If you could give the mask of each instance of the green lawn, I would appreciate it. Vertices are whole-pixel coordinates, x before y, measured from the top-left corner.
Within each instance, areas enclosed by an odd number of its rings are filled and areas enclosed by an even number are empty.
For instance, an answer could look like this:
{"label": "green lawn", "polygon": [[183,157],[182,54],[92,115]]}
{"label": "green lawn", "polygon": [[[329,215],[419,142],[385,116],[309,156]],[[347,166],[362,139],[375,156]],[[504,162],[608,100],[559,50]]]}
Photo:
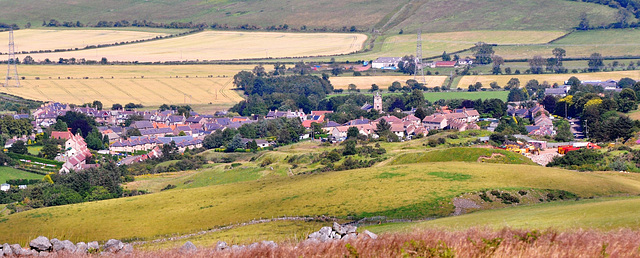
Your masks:
{"label": "green lawn", "polygon": [[450,229],[466,229],[472,227],[487,227],[498,229],[506,227],[532,229],[543,229],[547,228],[564,229],[589,228],[608,230],[612,230],[621,228],[640,229],[640,217],[636,215],[640,207],[640,198],[635,197],[627,198],[605,198],[590,200],[554,202],[533,205],[481,211],[459,216],[443,218],[419,223],[395,223],[378,226],[366,227],[370,230],[377,232],[402,231],[424,228],[444,227]]}
{"label": "green lawn", "polygon": [[14,179],[41,179],[44,177],[41,175],[27,172],[9,167],[5,167],[3,166],[1,167],[0,168],[0,183],[4,183],[7,181],[5,180]]}
{"label": "green lawn", "polygon": [[43,147],[44,146],[27,146],[28,151],[30,155],[37,156],[40,151]]}
{"label": "green lawn", "polygon": [[557,189],[572,192],[582,197],[627,194],[640,194],[640,174],[602,173],[584,173],[537,166],[504,164],[488,164],[457,162],[439,162],[398,165],[380,165],[371,168],[288,177],[279,177],[189,189],[176,189],[147,195],[40,209],[13,214],[6,217],[6,221],[0,222],[0,242],[12,242],[25,243],[31,236],[44,235],[76,241],[142,238],[150,239],[160,235],[189,233],[224,225],[247,221],[262,217],[325,215],[342,217],[350,215],[364,216],[415,217],[447,216],[453,211],[450,199],[460,194],[487,189]]}

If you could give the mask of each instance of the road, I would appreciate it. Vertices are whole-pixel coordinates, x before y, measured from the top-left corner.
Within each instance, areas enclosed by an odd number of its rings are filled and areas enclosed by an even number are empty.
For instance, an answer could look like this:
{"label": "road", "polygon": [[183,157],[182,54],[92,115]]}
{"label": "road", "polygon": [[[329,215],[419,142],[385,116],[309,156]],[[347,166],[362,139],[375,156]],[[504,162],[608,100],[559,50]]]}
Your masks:
{"label": "road", "polygon": [[569,119],[570,125],[571,123],[570,128],[571,132],[576,140],[584,139],[585,138],[584,131],[582,124],[580,120],[576,118],[572,118],[574,119]]}

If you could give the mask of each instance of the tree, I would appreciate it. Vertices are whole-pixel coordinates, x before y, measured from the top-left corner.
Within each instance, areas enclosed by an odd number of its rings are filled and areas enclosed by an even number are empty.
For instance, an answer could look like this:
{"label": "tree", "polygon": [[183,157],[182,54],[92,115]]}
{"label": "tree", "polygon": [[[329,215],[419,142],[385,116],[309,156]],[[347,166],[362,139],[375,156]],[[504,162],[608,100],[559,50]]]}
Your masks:
{"label": "tree", "polygon": [[425,118],[427,116],[427,112],[422,108],[417,108],[414,115],[421,120]]}
{"label": "tree", "polygon": [[516,102],[523,101],[528,99],[528,94],[526,93],[526,89],[513,88],[509,93],[508,96],[508,101],[511,102]]}
{"label": "tree", "polygon": [[358,137],[359,133],[359,131],[357,127],[349,127],[347,131],[347,138],[354,138],[354,139]]}
{"label": "tree", "polygon": [[567,142],[573,140],[573,135],[571,132],[569,123],[565,120],[559,120],[558,124],[556,126],[556,136],[553,138],[557,141],[562,142]]}
{"label": "tree", "polygon": [[508,82],[506,86],[505,87],[504,86],[505,90],[510,90],[516,88],[518,88],[520,86],[520,82],[518,78],[511,78]]}
{"label": "tree", "polygon": [[104,64],[103,65],[108,63],[108,61],[106,57],[102,57],[100,63],[100,64]]}
{"label": "tree", "polygon": [[398,63],[398,67],[399,71],[404,73],[405,74],[413,75],[415,73],[416,63],[415,57],[412,55],[408,56],[404,56],[400,62]]}
{"label": "tree", "polygon": [[504,60],[501,56],[495,55],[494,54],[493,61],[493,66],[492,73],[496,75],[502,73],[500,66],[503,64],[504,64]]}
{"label": "tree", "polygon": [[348,91],[353,92],[357,91],[357,86],[354,84],[349,84],[348,87]]}
{"label": "tree", "polygon": [[535,56],[531,59],[529,61],[530,69],[531,73],[535,74],[539,74],[543,73],[544,69],[545,61],[542,57],[537,55],[538,56]]}
{"label": "tree", "polygon": [[92,131],[87,135],[86,140],[87,147],[94,150],[100,150],[104,149],[104,145],[101,133],[99,132],[97,128],[94,127]]}
{"label": "tree", "polygon": [[28,152],[28,150],[23,140],[17,140],[17,141],[13,143],[11,147],[9,149],[8,148],[9,152],[20,154],[27,154]]}
{"label": "tree", "polygon": [[636,81],[630,78],[626,77],[619,80],[617,87],[618,86],[620,88],[632,88]]}
{"label": "tree", "polygon": [[485,42],[478,42],[473,49],[475,60],[476,58],[476,63],[481,64],[490,64],[492,61],[492,57],[495,53],[493,49],[492,50],[492,45],[484,43]]}
{"label": "tree", "polygon": [[95,100],[94,102],[93,100],[92,107],[98,110],[102,110],[103,109],[103,105],[101,101]]}
{"label": "tree", "polygon": [[498,83],[494,81],[495,82],[491,82],[490,85],[490,87],[493,89],[498,89],[502,88],[498,85]]}
{"label": "tree", "polygon": [[580,22],[578,26],[577,27],[578,30],[589,30],[590,28],[589,21],[587,17],[587,14],[583,12],[583,13],[580,14]]}
{"label": "tree", "polygon": [[23,64],[33,64],[35,62],[33,58],[30,56],[26,56],[23,60]]}
{"label": "tree", "polygon": [[555,110],[556,106],[557,100],[554,96],[550,95],[546,95],[542,101],[542,103],[546,111],[547,110],[552,112]]}
{"label": "tree", "polygon": [[357,153],[356,146],[356,141],[355,139],[351,139],[346,141],[345,142],[345,147],[342,153],[345,156],[351,155],[355,155]]}
{"label": "tree", "polygon": [[259,64],[259,65],[254,67],[253,72],[257,77],[263,77],[267,75],[267,73],[262,65],[263,64]]}
{"label": "tree", "polygon": [[376,84],[372,84],[371,87],[372,88],[368,91],[373,92],[374,92],[379,90],[379,86]]}
{"label": "tree", "polygon": [[450,61],[451,59],[450,55],[445,52],[447,51],[444,51],[442,55],[442,61]]}
{"label": "tree", "polygon": [[251,141],[247,143],[247,144],[246,148],[251,150],[255,150],[254,151],[258,149],[258,146],[256,141],[255,139]]}
{"label": "tree", "polygon": [[116,103],[112,105],[111,110],[122,110],[123,106],[120,104]]}
{"label": "tree", "polygon": [[66,122],[62,121],[61,119],[57,119],[56,125],[55,123],[53,126],[53,130],[56,131],[61,131],[63,132],[68,130],[68,126]]}
{"label": "tree", "polygon": [[396,81],[394,81],[390,87],[388,89],[389,91],[394,92],[398,90],[401,90],[402,87],[400,82]]}
{"label": "tree", "polygon": [[599,53],[592,53],[590,57],[588,63],[588,70],[591,72],[599,71],[604,65],[602,55]]}
{"label": "tree", "polygon": [[381,119],[376,126],[376,128],[375,132],[380,136],[386,135],[389,131],[391,128],[391,124],[388,123],[385,119]]}
{"label": "tree", "polygon": [[227,147],[227,150],[233,152],[231,151],[235,151],[237,149],[244,149],[245,147],[242,141],[240,134],[236,134],[232,139]]}
{"label": "tree", "polygon": [[552,53],[555,57],[557,62],[556,63],[557,66],[561,66],[564,64],[562,64],[564,56],[566,56],[566,52],[564,49],[560,48],[554,48],[552,51]]}

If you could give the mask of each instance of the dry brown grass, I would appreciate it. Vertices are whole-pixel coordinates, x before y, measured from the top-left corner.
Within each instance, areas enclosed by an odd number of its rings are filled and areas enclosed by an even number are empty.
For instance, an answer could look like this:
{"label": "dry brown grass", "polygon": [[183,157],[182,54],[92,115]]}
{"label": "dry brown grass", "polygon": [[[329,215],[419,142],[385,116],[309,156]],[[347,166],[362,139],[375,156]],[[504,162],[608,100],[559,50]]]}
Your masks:
{"label": "dry brown grass", "polygon": [[561,85],[573,75],[581,80],[602,80],[602,81],[610,79],[618,80],[625,77],[636,79],[640,78],[640,70],[634,70],[630,71],[600,72],[591,73],[569,74],[541,74],[497,75],[470,75],[462,77],[458,83],[458,87],[465,88],[469,85],[474,84],[477,82],[481,82],[486,89],[490,83],[495,81],[503,88],[511,78],[517,78],[520,80],[521,86],[526,84],[529,80],[536,79],[541,83],[546,80],[550,84],[557,83]]}
{"label": "dry brown grass", "polygon": [[[414,79],[414,76],[347,76],[343,77],[331,77],[330,80],[335,89],[348,89],[348,84],[355,84],[358,89],[370,89],[372,84],[377,84],[381,88],[388,88],[393,82],[397,81],[404,85],[406,81],[410,79]],[[447,77],[448,76],[426,76],[426,86],[429,87],[442,86]]]}
{"label": "dry brown grass", "polygon": [[[361,257],[447,257],[442,255],[448,252],[458,257],[638,257],[640,253],[638,246],[640,242],[640,232],[624,229],[616,231],[604,232],[592,230],[579,230],[564,232],[549,229],[540,231],[532,230],[519,230],[506,228],[498,231],[483,229],[473,228],[463,231],[445,231],[436,229],[404,233],[382,234],[377,240],[361,239],[346,242],[316,243],[303,242],[299,243],[283,243],[278,247],[273,249],[263,246],[250,249],[217,251],[213,249],[201,249],[194,253],[189,253],[188,257],[353,257],[357,254]],[[136,252],[135,257],[184,257],[185,253],[180,253],[178,249],[158,251]],[[353,247],[347,247],[347,243]]]}

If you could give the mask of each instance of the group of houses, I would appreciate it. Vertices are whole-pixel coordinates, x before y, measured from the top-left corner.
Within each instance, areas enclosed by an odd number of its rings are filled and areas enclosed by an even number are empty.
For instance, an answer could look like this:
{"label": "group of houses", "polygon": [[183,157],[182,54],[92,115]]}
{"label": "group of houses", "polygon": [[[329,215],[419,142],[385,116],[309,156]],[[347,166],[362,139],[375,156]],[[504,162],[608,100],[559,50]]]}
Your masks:
{"label": "group of houses", "polygon": [[[395,70],[398,69],[399,63],[403,61],[402,57],[380,57],[372,61],[371,67],[375,69]],[[470,65],[473,64],[473,60],[467,56],[466,58],[462,58],[457,60],[449,61],[436,61],[424,63],[424,67],[437,68],[452,68]]]}
{"label": "group of houses", "polygon": [[529,135],[544,136],[552,136],[556,134],[553,123],[553,118],[547,110],[545,110],[544,106],[537,103],[534,107],[528,108],[520,107],[516,107],[509,105],[507,109],[507,114],[510,116],[524,118],[529,119],[534,124],[525,126]]}

